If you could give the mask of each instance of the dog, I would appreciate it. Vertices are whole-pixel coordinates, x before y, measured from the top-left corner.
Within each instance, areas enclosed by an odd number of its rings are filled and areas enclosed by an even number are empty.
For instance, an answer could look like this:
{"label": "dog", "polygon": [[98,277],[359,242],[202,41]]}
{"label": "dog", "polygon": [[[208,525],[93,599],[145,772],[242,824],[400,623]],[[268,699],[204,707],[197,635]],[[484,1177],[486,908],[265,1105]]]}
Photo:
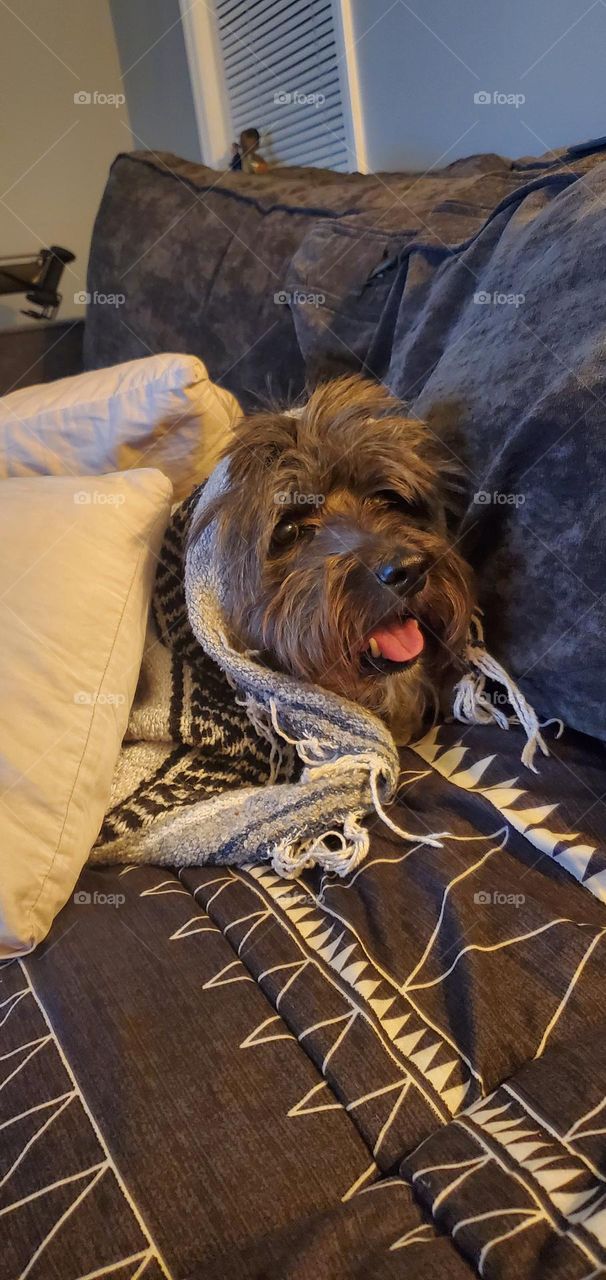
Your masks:
{"label": "dog", "polygon": [[229,566],[229,587],[223,604],[234,642],[275,670],[294,675],[357,703],[383,718],[399,745],[419,734],[429,715],[444,710],[451,688],[462,671],[462,654],[474,605],[472,574],[449,535],[449,515],[460,486],[457,473],[424,423],[403,416],[401,405],[382,385],[352,374],[319,385],[302,408],[259,412],[243,419],[225,453],[229,460],[229,486],[191,526],[190,543],[215,519],[221,555]]}

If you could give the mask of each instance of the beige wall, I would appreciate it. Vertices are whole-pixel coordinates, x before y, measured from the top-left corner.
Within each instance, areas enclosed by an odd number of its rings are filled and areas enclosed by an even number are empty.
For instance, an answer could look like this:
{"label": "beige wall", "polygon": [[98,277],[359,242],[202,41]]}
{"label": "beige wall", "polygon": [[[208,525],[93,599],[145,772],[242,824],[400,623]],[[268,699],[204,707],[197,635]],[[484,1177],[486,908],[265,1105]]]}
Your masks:
{"label": "beige wall", "polygon": [[[84,315],[84,308],[74,303],[74,295],[85,288],[87,263],[92,227],[111,161],[119,151],[132,149],[128,106],[74,102],[75,93],[124,94],[118,51],[108,0],[11,0],[11,9],[0,6],[0,256],[34,251],[43,244],[56,243],[74,251],[78,260],[63,273],[61,318]],[[0,300],[0,327],[28,322],[18,311],[27,304],[22,294]]]}

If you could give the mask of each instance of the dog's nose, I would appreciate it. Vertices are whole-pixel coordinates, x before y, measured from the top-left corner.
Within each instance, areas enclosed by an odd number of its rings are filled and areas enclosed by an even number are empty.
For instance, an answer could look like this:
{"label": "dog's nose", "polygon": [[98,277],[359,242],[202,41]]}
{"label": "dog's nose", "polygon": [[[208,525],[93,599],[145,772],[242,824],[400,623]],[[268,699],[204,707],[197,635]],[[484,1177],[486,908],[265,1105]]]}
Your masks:
{"label": "dog's nose", "polygon": [[381,562],[375,571],[375,575],[381,584],[386,586],[401,596],[420,592],[425,584],[428,566],[426,559],[420,552],[397,548],[391,555]]}

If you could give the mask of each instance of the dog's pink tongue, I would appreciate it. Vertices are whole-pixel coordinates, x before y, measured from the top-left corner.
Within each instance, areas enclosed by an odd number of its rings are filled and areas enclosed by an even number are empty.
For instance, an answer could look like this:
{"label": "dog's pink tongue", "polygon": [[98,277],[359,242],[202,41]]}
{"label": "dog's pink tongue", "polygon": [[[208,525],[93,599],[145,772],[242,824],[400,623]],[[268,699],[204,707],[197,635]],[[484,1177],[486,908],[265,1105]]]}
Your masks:
{"label": "dog's pink tongue", "polygon": [[411,618],[402,623],[396,623],[373,632],[372,638],[376,641],[384,658],[394,662],[403,662],[411,660],[420,654],[424,646],[424,639],[416,619]]}

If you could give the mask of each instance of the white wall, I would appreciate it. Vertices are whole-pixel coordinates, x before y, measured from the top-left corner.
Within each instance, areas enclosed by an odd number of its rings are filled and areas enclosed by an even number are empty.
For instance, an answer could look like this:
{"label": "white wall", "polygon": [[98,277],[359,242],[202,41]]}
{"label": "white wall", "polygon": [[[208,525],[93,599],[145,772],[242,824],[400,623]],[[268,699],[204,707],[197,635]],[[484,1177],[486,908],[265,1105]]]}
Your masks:
{"label": "white wall", "polygon": [[[35,252],[41,245],[55,243],[75,251],[78,260],[63,272],[61,287],[63,298],[59,318],[84,315],[84,308],[74,302],[74,295],[85,288],[87,261],[92,227],[111,161],[119,151],[131,149],[132,141],[126,105],[75,104],[74,93],[123,94],[120,63],[107,0],[15,0],[10,9],[0,5],[0,110],[3,118],[0,146],[0,255]],[[0,326],[32,322],[19,315],[20,308],[28,305],[23,294],[0,298]]]}
{"label": "white wall", "polygon": [[[365,124],[368,167],[373,170],[425,169],[474,152],[495,151],[514,157],[541,153],[547,149],[606,134],[606,99],[604,95],[604,56],[606,48],[606,6],[598,0],[486,0],[364,0],[350,0]],[[526,102],[519,106],[474,104],[474,93],[483,91],[525,95]]]}

